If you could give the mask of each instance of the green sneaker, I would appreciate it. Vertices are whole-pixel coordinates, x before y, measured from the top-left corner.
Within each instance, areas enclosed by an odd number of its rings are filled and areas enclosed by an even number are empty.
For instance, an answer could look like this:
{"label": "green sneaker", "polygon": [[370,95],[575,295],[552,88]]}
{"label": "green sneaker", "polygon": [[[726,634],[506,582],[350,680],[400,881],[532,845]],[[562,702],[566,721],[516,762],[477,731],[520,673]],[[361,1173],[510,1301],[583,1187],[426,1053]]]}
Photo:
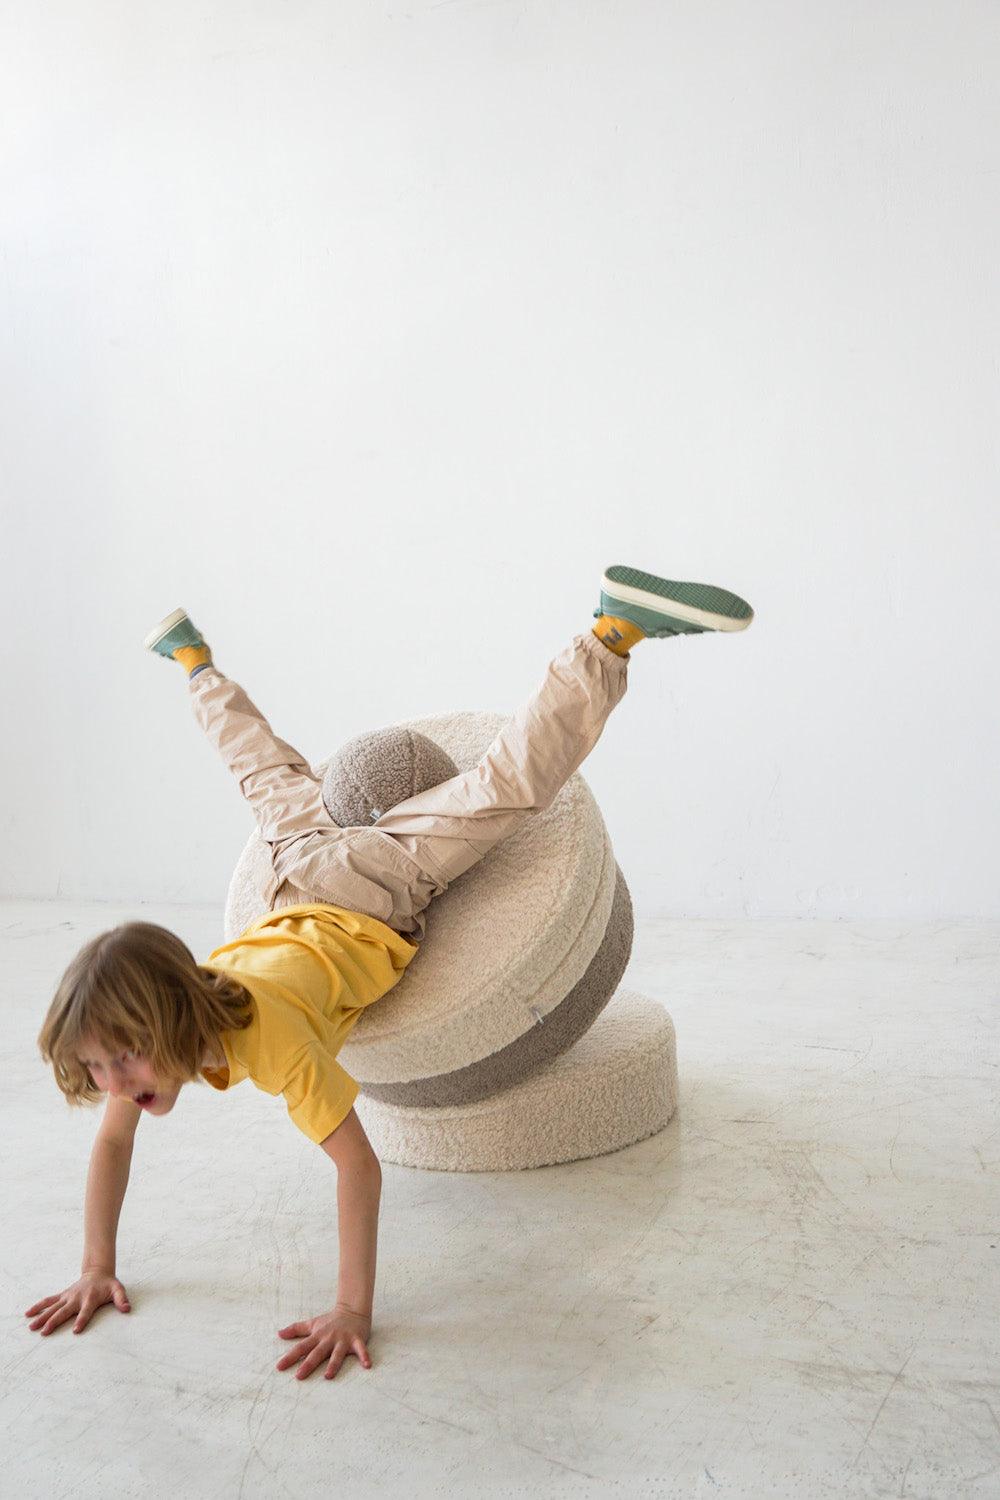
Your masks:
{"label": "green sneaker", "polygon": [[198,630],[183,609],[176,609],[157,624],[144,640],[144,647],[171,660],[179,648],[203,648],[208,652],[207,644]]}
{"label": "green sneaker", "polygon": [[601,581],[600,605],[593,616],[609,615],[628,620],[642,629],[647,636],[657,637],[713,631],[733,632],[746,629],[752,621],[754,613],[750,605],[740,597],[724,589],[706,584],[669,581],[655,575],[622,565],[614,565],[607,569]]}

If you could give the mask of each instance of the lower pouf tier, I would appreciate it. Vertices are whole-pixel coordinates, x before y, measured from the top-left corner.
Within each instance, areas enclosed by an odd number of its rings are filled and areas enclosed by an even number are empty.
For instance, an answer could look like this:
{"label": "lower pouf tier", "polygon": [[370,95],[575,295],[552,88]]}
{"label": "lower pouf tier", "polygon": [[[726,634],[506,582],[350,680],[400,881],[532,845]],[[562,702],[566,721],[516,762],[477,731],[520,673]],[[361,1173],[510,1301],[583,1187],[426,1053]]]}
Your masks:
{"label": "lower pouf tier", "polygon": [[677,1104],[677,1066],[675,1028],[664,1006],[631,990],[620,989],[584,1036],[573,1047],[510,1089],[472,1104],[437,1107],[393,1106],[359,1094],[354,1106],[378,1156],[389,1163],[445,1171],[511,1171],[583,1159],[622,1149],[658,1132],[669,1122]]}

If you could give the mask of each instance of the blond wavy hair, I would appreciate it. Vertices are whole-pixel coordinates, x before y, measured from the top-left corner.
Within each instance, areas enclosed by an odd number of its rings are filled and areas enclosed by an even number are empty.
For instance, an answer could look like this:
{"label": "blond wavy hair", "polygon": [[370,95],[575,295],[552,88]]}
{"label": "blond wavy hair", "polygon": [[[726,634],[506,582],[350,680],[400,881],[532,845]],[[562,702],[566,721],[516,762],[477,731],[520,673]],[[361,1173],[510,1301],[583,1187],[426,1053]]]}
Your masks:
{"label": "blond wavy hair", "polygon": [[37,1040],[44,1062],[51,1063],[58,1086],[71,1106],[97,1102],[104,1096],[79,1058],[84,1038],[93,1039],[110,1052],[128,1049],[149,1060],[159,1078],[203,1082],[199,1070],[206,1049],[218,1049],[221,1030],[243,1030],[252,1023],[252,999],[246,989],[230,976],[202,968],[179,937],[159,925],[143,922],[126,922],[94,938],[79,951],[63,974]]}

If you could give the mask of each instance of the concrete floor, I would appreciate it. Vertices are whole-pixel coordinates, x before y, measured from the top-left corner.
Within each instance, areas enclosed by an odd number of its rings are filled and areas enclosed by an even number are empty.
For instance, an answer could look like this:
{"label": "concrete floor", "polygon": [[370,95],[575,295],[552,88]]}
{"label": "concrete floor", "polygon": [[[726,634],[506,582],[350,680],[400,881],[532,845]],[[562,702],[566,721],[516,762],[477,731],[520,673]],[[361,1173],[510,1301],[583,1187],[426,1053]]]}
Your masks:
{"label": "concrete floor", "polygon": [[593,1160],[514,1175],[429,1173],[385,1165],[371,1370],[349,1359],[333,1381],[276,1371],[279,1326],[333,1304],[337,1262],[335,1168],[287,1122],[283,1105],[245,1084],[228,1096],[190,1086],[169,1118],[141,1122],[119,1236],[119,1273],[133,1300],[129,1316],[106,1306],[82,1335],[30,1333],[24,1309],[78,1276],[85,1174],[99,1111],[68,1109],[34,1049],[44,1011],[63,966],[88,937],[128,917],[162,922],[204,957],[222,937],[218,911],[208,908],[9,902],[0,906],[4,997],[3,1348],[0,1412],[5,1493],[33,1497],[427,1495],[882,1497],[953,1500],[1000,1495],[1000,924],[640,921],[626,982],[665,1002],[677,1025],[681,1106],[665,1131],[629,1149]]}

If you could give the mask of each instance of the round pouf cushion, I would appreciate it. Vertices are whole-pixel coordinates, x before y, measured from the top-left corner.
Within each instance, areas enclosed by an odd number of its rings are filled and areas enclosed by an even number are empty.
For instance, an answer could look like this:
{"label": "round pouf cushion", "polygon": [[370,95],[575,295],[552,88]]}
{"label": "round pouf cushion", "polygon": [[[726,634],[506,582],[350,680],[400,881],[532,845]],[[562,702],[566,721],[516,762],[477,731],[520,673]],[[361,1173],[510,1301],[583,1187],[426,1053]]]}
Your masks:
{"label": "round pouf cushion", "polygon": [[361,1095],[354,1105],[375,1151],[382,1160],[401,1165],[446,1171],[511,1171],[583,1159],[618,1150],[655,1134],[667,1124],[676,1109],[678,1086],[675,1030],[670,1016],[661,1004],[623,987],[581,1040],[556,1060],[507,1091],[473,1105],[423,1109],[389,1105]]}
{"label": "round pouf cushion", "polygon": [[[432,903],[425,938],[401,983],[362,1013],[340,1051],[340,1059],[367,1095],[385,1104],[420,1108],[470,1105],[515,1086],[572,1046],[587,1031],[614,992],[630,957],[633,928],[631,903],[597,804],[579,772],[565,783],[551,805],[494,848]],[[462,770],[474,767],[507,719],[503,714],[465,713],[418,720],[402,726],[432,739]],[[233,874],[226,911],[226,938],[231,941],[262,912],[261,897],[269,871],[267,847],[254,831]]]}

